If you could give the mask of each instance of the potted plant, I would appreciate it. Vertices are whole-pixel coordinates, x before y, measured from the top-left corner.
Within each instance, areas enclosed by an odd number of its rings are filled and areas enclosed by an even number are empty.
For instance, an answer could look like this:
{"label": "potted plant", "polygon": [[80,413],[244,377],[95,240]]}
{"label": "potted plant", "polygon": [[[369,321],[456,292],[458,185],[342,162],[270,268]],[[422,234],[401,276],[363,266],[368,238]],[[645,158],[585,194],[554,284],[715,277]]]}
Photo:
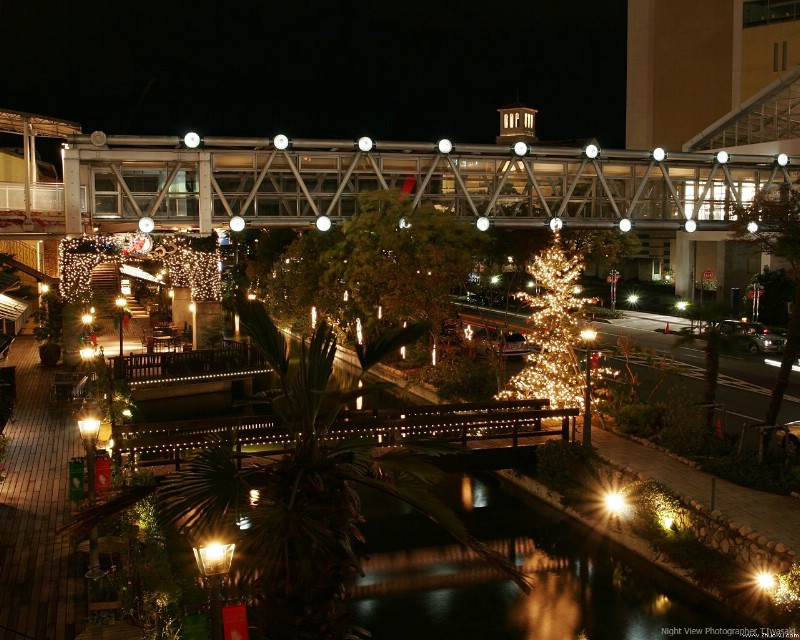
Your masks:
{"label": "potted plant", "polygon": [[39,310],[34,314],[35,326],[32,333],[39,344],[39,353],[42,364],[46,366],[56,366],[61,355],[62,319],[63,305],[55,291],[50,290],[42,296]]}

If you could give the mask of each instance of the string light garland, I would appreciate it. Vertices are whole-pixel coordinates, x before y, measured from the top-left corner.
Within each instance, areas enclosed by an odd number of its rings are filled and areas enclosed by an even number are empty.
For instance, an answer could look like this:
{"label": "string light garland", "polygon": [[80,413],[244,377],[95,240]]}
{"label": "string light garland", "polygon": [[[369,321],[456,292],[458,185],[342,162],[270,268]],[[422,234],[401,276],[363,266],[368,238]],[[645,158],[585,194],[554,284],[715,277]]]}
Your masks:
{"label": "string light garland", "polygon": [[549,398],[551,408],[581,407],[584,384],[572,347],[580,340],[578,312],[585,302],[572,293],[584,267],[579,255],[568,258],[560,246],[560,240],[556,235],[553,245],[536,257],[529,269],[540,292],[535,295],[520,293],[517,297],[526,301],[534,310],[528,321],[531,328],[525,337],[531,342],[540,346],[540,351],[528,354],[525,368],[509,380],[507,389],[496,396],[500,400],[520,399]]}
{"label": "string light garland", "polygon": [[117,236],[87,236],[62,240],[59,245],[59,272],[61,281],[60,290],[64,302],[88,302],[92,295],[91,278],[93,268],[102,263],[122,263],[125,259],[143,257],[160,260],[169,271],[173,287],[191,287],[192,299],[199,301],[221,301],[221,281],[218,265],[221,259],[216,243],[205,238],[197,239],[180,235],[148,236],[147,252],[140,252],[143,243],[138,242],[139,234]]}

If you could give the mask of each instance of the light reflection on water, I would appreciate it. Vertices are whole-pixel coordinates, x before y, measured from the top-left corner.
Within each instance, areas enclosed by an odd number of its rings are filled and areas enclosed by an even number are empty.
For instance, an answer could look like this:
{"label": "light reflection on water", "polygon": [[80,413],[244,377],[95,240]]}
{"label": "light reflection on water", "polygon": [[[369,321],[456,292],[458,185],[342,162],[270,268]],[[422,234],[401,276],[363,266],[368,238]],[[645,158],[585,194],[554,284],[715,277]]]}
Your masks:
{"label": "light reflection on water", "polygon": [[[748,623],[734,620],[734,614],[714,608],[697,594],[662,586],[658,574],[641,564],[575,530],[570,522],[554,520],[552,512],[513,505],[509,512],[517,522],[496,522],[496,531],[488,544],[533,577],[533,589],[528,595],[486,567],[484,563],[458,545],[431,546],[413,549],[413,536],[394,551],[372,551],[363,566],[367,576],[355,584],[352,612],[353,622],[371,631],[375,640],[450,640],[650,640],[663,637],[663,627],[745,627]],[[485,495],[484,506],[515,501],[495,487],[470,477],[471,490],[466,492],[462,477],[451,479],[451,487],[442,492],[451,499],[451,507],[470,506],[479,514],[474,495]],[[466,495],[473,495],[472,505],[462,505]],[[703,633],[704,638],[729,637]],[[379,509],[385,517],[387,507],[383,503]],[[519,536],[520,523],[528,535]],[[503,529],[515,532],[504,538]]]}

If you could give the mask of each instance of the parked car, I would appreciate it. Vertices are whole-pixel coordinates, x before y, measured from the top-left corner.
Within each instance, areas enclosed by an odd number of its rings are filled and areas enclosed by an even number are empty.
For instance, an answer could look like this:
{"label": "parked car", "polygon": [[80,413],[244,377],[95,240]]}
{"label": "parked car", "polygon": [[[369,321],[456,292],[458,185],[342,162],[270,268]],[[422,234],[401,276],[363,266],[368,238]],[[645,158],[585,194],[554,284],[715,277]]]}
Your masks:
{"label": "parked car", "polygon": [[797,456],[800,452],[800,421],[793,421],[778,427],[774,433],[774,438],[777,444],[784,448],[787,454],[791,456]]}
{"label": "parked car", "polygon": [[532,351],[532,346],[527,340],[523,334],[513,331],[503,332],[499,334],[493,331],[488,333],[485,329],[479,329],[475,337],[475,340],[480,349],[486,351],[490,350],[502,357],[521,357],[526,355]]}
{"label": "parked car", "polygon": [[735,320],[723,320],[720,324],[720,332],[724,335],[742,337],[742,347],[752,353],[782,352],[785,344],[785,338],[776,334],[771,332],[767,326],[761,323],[755,322],[746,322]]}

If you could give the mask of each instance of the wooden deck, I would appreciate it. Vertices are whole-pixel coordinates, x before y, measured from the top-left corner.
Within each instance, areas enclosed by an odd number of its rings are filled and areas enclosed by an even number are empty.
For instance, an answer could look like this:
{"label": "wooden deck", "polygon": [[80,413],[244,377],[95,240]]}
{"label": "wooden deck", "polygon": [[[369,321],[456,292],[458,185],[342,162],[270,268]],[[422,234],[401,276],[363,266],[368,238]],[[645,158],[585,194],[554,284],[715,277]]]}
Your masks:
{"label": "wooden deck", "polygon": [[0,486],[0,638],[7,640],[72,640],[86,628],[85,556],[72,546],[69,539],[55,534],[55,529],[68,518],[72,509],[67,490],[67,462],[71,457],[83,455],[83,447],[69,410],[54,411],[49,398],[53,374],[62,368],[48,369],[40,366],[36,342],[29,334],[16,337],[5,366],[16,366],[17,399],[13,422],[7,424],[4,431],[11,439],[7,478]]}

